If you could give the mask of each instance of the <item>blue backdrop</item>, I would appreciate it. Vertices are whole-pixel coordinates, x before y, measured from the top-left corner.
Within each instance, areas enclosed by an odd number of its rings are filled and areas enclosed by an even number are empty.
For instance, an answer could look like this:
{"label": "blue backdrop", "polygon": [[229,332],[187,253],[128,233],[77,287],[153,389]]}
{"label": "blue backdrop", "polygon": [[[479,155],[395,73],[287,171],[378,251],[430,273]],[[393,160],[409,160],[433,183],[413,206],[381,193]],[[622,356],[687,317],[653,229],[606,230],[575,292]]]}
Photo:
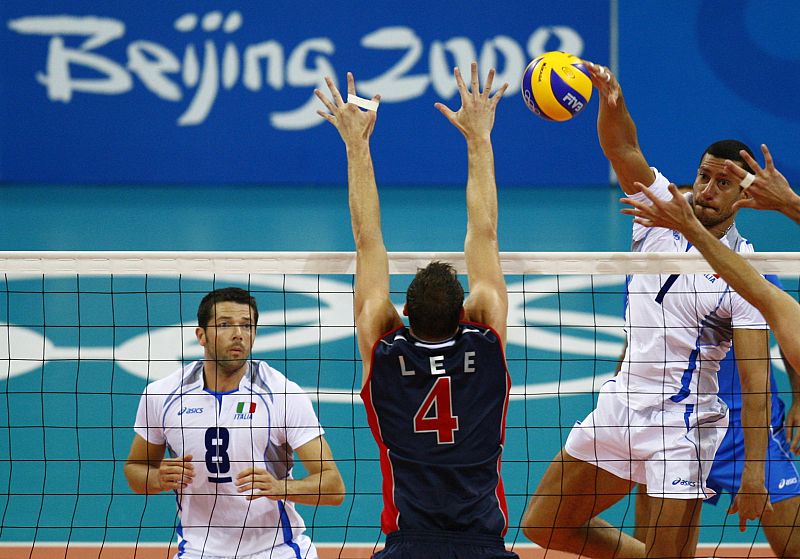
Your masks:
{"label": "blue backdrop", "polygon": [[[248,3],[225,1],[201,10],[196,3],[147,0],[137,3],[76,0],[66,10],[62,2],[7,0],[0,9],[4,24],[0,30],[0,72],[13,87],[0,88],[0,108],[6,116],[0,149],[1,177],[4,181],[120,183],[338,183],[343,179],[329,170],[341,167],[343,156],[336,133],[315,113],[321,106],[312,89],[325,87],[323,77],[330,74],[343,83],[346,70],[355,72],[361,95],[382,94],[380,137],[382,148],[375,157],[388,184],[457,182],[452,169],[463,157],[456,139],[458,134],[432,106],[440,99],[457,108],[453,65],[464,67],[479,59],[483,74],[493,65],[499,70],[497,84],[512,84],[497,125],[498,163],[509,170],[510,184],[597,184],[608,180],[601,154],[594,147],[592,116],[584,116],[571,126],[572,133],[542,139],[540,125],[516,95],[526,62],[548,50],[565,50],[603,60],[609,57],[609,6],[607,2],[537,3],[535,10],[516,4],[503,8],[487,2],[468,3],[449,1],[387,9],[383,4],[304,2],[301,11],[291,2]],[[560,160],[575,149],[587,155],[565,175],[561,166],[539,166],[535,160]]]}
{"label": "blue backdrop", "polygon": [[[344,150],[334,130],[322,125],[296,130],[275,127],[307,103],[322,71],[330,67],[341,80],[349,68],[365,81],[373,81],[407,56],[415,35],[422,51],[402,76],[423,76],[424,91],[407,99],[383,102],[373,145],[379,184],[402,186],[381,190],[385,238],[390,251],[454,251],[464,246],[464,142],[431,105],[439,98],[457,104],[445,90],[453,55],[441,72],[430,63],[436,49],[474,47],[479,60],[485,41],[528,58],[540,48],[559,48],[568,27],[581,37],[584,56],[604,63],[611,59],[610,2],[450,4],[369,8],[306,2],[299,16],[290,6],[227,2],[193,3],[119,2],[26,2],[6,0],[0,3],[0,202],[0,247],[10,250],[353,250],[346,198]],[[800,47],[789,35],[800,23],[800,2],[706,1],[641,2],[621,0],[618,7],[619,74],[648,159],[677,183],[692,180],[703,147],[721,137],[740,137],[754,145],[767,141],[781,169],[796,183],[800,175],[794,156],[800,149],[799,113],[793,104]],[[59,526],[100,526],[89,531],[36,528],[42,500],[41,468],[0,469],[2,488],[25,503],[0,500],[6,516],[0,541],[27,539],[136,540],[143,506],[148,508],[143,539],[162,540],[171,535],[175,506],[168,496],[147,500],[131,494],[107,456],[124,459],[132,436],[130,425],[144,380],[120,370],[113,376],[99,366],[82,369],[80,376],[28,372],[3,391],[20,400],[15,457],[37,461],[44,456],[43,393],[48,390],[46,423],[61,431],[47,451],[73,469],[50,468],[47,479],[65,493],[50,498],[41,519]],[[589,187],[608,183],[608,171],[594,132],[596,100],[574,121],[564,124],[545,123],[529,113],[517,94],[502,102],[495,131],[502,250],[515,251],[568,250],[628,250],[629,220],[618,215],[618,189]],[[572,422],[591,409],[591,396],[515,402],[511,409],[518,436],[532,445],[530,455],[518,437],[509,448],[520,461],[506,466],[513,522],[518,522],[526,499]],[[56,75],[59,65],[47,66],[55,34],[22,19],[55,15],[104,17],[124,23],[124,35],[83,48],[112,62],[113,72],[130,78],[130,88],[113,94],[76,90],[76,78],[95,83],[105,75],[73,63],[71,100],[49,98],[67,94],[46,77]],[[746,211],[737,223],[758,250],[798,250],[797,226],[774,213]],[[722,507],[705,507],[702,541],[764,541],[752,528],[740,535]],[[362,406],[324,405],[319,412],[335,441],[337,456],[347,461],[355,443],[349,428],[334,435],[341,414],[362,420]],[[172,94],[149,73],[129,67],[131,44],[164,67]],[[219,58],[219,87],[214,96],[201,97],[208,39]],[[406,43],[393,50],[361,44],[370,35],[379,45],[387,36],[376,31],[404,27]],[[260,43],[263,57],[258,80],[245,81],[247,47]],[[241,62],[238,78],[225,88],[224,51],[233,42]],[[360,510],[353,523],[367,526],[368,535],[349,534],[350,541],[377,537],[375,507]],[[345,467],[349,489],[374,492],[374,476],[365,475],[357,486],[352,464]],[[352,510],[350,500],[344,509],[326,511],[315,523],[317,530],[341,523],[338,514]],[[310,387],[317,377],[314,369],[287,367],[288,374]],[[86,38],[62,30],[65,48],[77,49]],[[532,367],[530,383],[560,378],[536,366]],[[615,294],[604,301],[604,313],[616,315],[622,303]],[[512,366],[517,385],[530,382],[521,362]],[[609,519],[632,521],[625,502]],[[320,541],[340,541],[341,533],[314,533]],[[48,312],[75,304],[67,293]],[[15,320],[23,325],[39,316],[24,310]],[[549,436],[541,437],[539,417],[548,419]],[[261,353],[283,368],[282,354]],[[77,504],[78,480],[90,480]],[[79,435],[84,463],[75,463]],[[327,53],[327,43],[307,41],[327,37],[335,48]],[[368,435],[357,447],[373,452]],[[112,411],[107,402],[113,392],[119,405]],[[58,339],[58,346],[72,347],[74,339]],[[507,185],[556,186],[530,190]],[[41,309],[39,297],[31,295],[31,308]],[[186,49],[196,52],[196,73]],[[219,9],[220,21],[205,16]],[[555,309],[551,299],[536,304]],[[339,383],[354,381],[357,370]],[[517,530],[508,541],[523,539]],[[10,418],[8,403],[0,416]]]}

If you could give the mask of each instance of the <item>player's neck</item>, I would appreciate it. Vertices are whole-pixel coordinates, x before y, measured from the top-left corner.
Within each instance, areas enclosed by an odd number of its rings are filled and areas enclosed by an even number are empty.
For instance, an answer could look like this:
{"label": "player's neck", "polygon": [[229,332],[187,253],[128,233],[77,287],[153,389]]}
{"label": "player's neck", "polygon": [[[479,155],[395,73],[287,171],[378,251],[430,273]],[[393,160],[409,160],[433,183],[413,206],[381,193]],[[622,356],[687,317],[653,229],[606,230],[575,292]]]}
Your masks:
{"label": "player's neck", "polygon": [[229,392],[238,389],[239,385],[248,367],[247,362],[239,369],[233,372],[229,372],[219,367],[217,363],[213,361],[206,361],[204,364],[204,383],[207,390],[220,393],[225,392]]}
{"label": "player's neck", "polygon": [[458,333],[458,326],[450,335],[440,338],[434,338],[419,336],[409,327],[409,333],[417,340],[423,343],[438,343],[450,340],[452,338]]}
{"label": "player's neck", "polygon": [[734,220],[732,216],[730,219],[712,226],[705,228],[718,239],[723,238],[734,225]]}

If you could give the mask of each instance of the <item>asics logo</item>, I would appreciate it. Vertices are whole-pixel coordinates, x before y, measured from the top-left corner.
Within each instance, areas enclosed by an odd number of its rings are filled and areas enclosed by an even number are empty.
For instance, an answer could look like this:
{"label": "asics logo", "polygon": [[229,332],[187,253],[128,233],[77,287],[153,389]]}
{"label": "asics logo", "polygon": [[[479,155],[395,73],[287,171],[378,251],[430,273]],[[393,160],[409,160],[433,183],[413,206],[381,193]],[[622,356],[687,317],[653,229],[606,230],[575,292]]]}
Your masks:
{"label": "asics logo", "polygon": [[183,407],[176,415],[180,416],[184,414],[202,414],[204,410],[200,407]]}
{"label": "asics logo", "polygon": [[687,480],[682,479],[679,477],[672,481],[672,485],[676,486],[680,485],[681,486],[696,487],[700,484],[697,483],[699,482]]}
{"label": "asics logo", "polygon": [[784,488],[784,487],[798,483],[798,479],[797,477],[794,477],[790,478],[785,478],[781,479],[778,485],[779,490]]}

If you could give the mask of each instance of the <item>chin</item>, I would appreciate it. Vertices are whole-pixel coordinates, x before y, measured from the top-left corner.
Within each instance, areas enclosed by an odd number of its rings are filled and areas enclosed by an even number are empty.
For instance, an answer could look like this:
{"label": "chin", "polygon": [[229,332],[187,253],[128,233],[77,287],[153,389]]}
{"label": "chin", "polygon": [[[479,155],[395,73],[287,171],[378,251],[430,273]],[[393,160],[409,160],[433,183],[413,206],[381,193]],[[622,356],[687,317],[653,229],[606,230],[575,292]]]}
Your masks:
{"label": "chin", "polygon": [[248,359],[246,358],[244,359],[227,359],[220,363],[221,367],[220,367],[225,373],[229,374],[233,374],[237,372],[247,363]]}
{"label": "chin", "polygon": [[[721,218],[714,213],[708,213],[715,211],[706,208],[695,206],[694,211],[695,215],[700,223],[706,227],[713,227],[728,218],[719,219]],[[702,211],[704,210],[710,210],[708,211]]]}

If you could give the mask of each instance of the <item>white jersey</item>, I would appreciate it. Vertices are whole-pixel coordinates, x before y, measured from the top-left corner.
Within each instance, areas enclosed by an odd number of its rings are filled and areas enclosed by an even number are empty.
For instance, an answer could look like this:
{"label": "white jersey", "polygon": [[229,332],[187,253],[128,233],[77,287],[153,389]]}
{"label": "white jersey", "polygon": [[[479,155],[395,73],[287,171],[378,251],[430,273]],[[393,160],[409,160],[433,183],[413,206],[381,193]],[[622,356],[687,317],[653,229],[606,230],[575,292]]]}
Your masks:
{"label": "white jersey", "polygon": [[[719,363],[730,349],[734,328],[767,329],[767,324],[759,311],[730,289],[727,283],[716,274],[671,274],[656,275],[634,274],[628,278],[627,288],[626,329],[628,345],[616,391],[628,406],[638,410],[671,402],[708,410],[725,407],[717,397],[718,389],[717,374]],[[632,250],[644,252],[698,252],[680,232],[662,228],[648,228],[634,223]],[[732,226],[720,242],[739,253],[753,253],[753,247]],[[649,190],[660,198],[671,199],[667,179],[654,169],[656,178]],[[647,203],[648,199],[642,192],[629,197]]]}
{"label": "white jersey", "polygon": [[240,556],[252,554],[285,544],[297,550],[296,540],[307,541],[304,522],[291,502],[260,498],[250,501],[238,493],[234,482],[238,473],[249,467],[265,468],[278,479],[292,478],[293,450],[324,434],[310,401],[300,387],[264,362],[253,361],[236,390],[219,394],[204,388],[203,362],[191,363],[167,377],[148,385],[140,401],[134,431],[150,443],[167,446],[172,457],[192,454],[195,473],[194,481],[177,497],[180,520],[177,530],[179,541],[178,556]]}

